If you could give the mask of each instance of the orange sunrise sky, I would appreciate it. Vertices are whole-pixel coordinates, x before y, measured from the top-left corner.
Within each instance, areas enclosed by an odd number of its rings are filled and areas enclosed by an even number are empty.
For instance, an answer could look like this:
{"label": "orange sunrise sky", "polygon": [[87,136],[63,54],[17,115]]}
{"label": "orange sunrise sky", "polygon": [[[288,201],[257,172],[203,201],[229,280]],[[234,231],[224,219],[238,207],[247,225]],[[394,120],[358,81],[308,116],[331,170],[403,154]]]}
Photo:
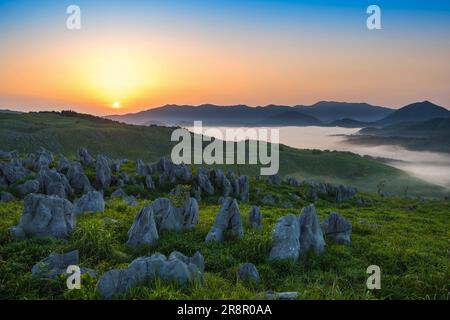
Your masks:
{"label": "orange sunrise sky", "polygon": [[103,2],[78,1],[82,14],[82,30],[68,30],[65,24],[67,3],[50,1],[38,5],[33,2],[0,1],[0,108],[19,110],[57,110],[68,109],[100,115],[132,112],[168,104],[247,104],[252,106],[272,104],[311,104],[321,100],[363,102],[397,108],[415,101],[430,100],[445,107],[450,106],[450,75],[449,11],[447,7],[427,10],[405,10],[387,3],[383,13],[383,30],[369,31],[366,27],[366,4],[323,7],[307,3],[264,1],[259,5],[252,0],[244,4],[234,1],[203,5],[199,1],[147,2],[131,1],[107,5]]}

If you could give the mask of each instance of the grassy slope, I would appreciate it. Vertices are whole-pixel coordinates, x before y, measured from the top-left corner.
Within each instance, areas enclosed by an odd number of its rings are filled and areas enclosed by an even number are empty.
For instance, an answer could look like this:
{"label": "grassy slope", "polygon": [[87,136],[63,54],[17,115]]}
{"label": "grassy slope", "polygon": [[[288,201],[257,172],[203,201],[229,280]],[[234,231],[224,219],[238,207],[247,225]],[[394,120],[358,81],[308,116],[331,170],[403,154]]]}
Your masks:
{"label": "grassy slope", "polygon": [[[143,159],[147,161],[155,161],[162,156],[169,155],[173,144],[170,140],[170,135],[173,128],[133,126],[102,119],[77,115],[71,117],[52,113],[5,114],[0,112],[0,149],[9,150],[17,150],[23,153],[34,151],[37,147],[42,146],[56,153],[62,153],[67,156],[75,157],[77,150],[80,146],[87,147],[91,154],[104,153],[113,158]],[[419,195],[433,197],[440,197],[447,195],[449,191],[414,178],[403,172],[374,160],[365,158],[354,154],[342,152],[323,152],[316,150],[299,150],[280,145],[280,174],[285,175],[290,174],[299,178],[318,179],[355,185],[361,190],[375,192],[380,182],[385,181],[384,191],[389,193],[402,194],[405,187],[409,186],[409,195]],[[258,174],[260,170],[255,166],[239,166],[241,173]]]}
{"label": "grassy slope", "polygon": [[[223,243],[205,243],[204,239],[219,209],[216,196],[201,202],[199,223],[195,230],[180,234],[164,233],[155,247],[146,246],[136,249],[126,247],[127,232],[130,227],[138,209],[130,207],[119,201],[108,202],[105,214],[87,214],[79,218],[75,232],[68,240],[42,239],[31,239],[21,242],[13,242],[9,240],[8,228],[18,223],[23,205],[19,201],[0,206],[0,299],[97,299],[94,290],[96,281],[87,276],[82,280],[82,290],[66,290],[64,278],[58,281],[32,279],[30,271],[32,266],[53,251],[64,252],[75,249],[80,249],[81,266],[93,268],[99,275],[112,268],[124,268],[134,258],[159,252],[167,254],[175,250],[191,255],[198,249],[206,258],[205,286],[194,286],[183,288],[158,282],[132,290],[126,297],[136,299],[174,299],[178,298],[195,299],[245,299],[258,298],[265,290],[286,291],[299,291],[302,299],[365,299],[369,298],[392,299],[447,299],[449,282],[448,259],[447,255],[449,231],[448,214],[449,202],[398,198],[383,198],[362,194],[368,204],[361,206],[354,200],[339,204],[322,199],[316,203],[321,220],[330,212],[336,210],[353,224],[352,246],[334,245],[327,241],[327,250],[320,256],[311,255],[299,262],[270,264],[266,260],[270,251],[271,233],[277,218],[292,212],[298,214],[301,208],[309,203],[305,197],[306,190],[285,185],[271,186],[251,180],[251,203],[261,204],[264,228],[257,232],[245,225],[245,237],[240,240],[229,239]],[[295,209],[282,209],[275,206],[262,205],[255,195],[255,187],[288,200],[290,192],[299,195],[303,198],[293,202]],[[239,263],[254,262],[260,273],[262,282],[256,287],[246,286],[237,281],[235,273]],[[381,290],[371,291],[366,289],[366,268],[374,263],[382,269]],[[139,202],[141,206],[162,194],[146,193]],[[251,205],[240,203],[241,214],[245,223]]]}

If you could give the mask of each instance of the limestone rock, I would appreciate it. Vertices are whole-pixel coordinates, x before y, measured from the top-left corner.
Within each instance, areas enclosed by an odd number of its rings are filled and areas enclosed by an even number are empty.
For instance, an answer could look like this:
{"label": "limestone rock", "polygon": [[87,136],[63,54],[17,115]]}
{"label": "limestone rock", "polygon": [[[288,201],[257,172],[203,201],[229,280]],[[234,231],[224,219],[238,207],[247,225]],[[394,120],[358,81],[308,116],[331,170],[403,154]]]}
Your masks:
{"label": "limestone rock", "polygon": [[173,253],[167,258],[158,252],[149,257],[141,257],[133,260],[127,269],[114,269],[107,272],[102,276],[96,286],[96,290],[103,299],[110,299],[116,296],[126,294],[132,288],[136,286],[141,285],[158,278],[165,282],[178,284],[183,286],[192,283],[203,283],[203,273],[200,268],[195,262],[198,261],[191,258],[186,257],[180,253]]}
{"label": "limestone rock", "polygon": [[325,243],[322,231],[316,211],[315,206],[311,205],[302,209],[299,219],[300,237],[300,253],[305,255],[308,251],[313,250],[317,254],[321,253],[325,247]]}
{"label": "limestone rock", "polygon": [[147,176],[146,174],[145,181],[145,187],[148,189],[155,189],[155,185],[153,181],[152,176],[148,174]]}
{"label": "limestone rock", "polygon": [[92,156],[89,153],[86,148],[79,148],[78,153],[79,159],[81,163],[82,164],[86,166],[93,166],[94,164],[94,160]]}
{"label": "limestone rock", "polygon": [[65,155],[60,155],[59,159],[57,162],[56,170],[60,173],[67,173],[70,168],[71,164],[69,160],[65,157],[63,156]]}
{"label": "limestone rock", "polygon": [[295,187],[299,187],[300,185],[300,181],[299,181],[295,178],[291,176],[289,176],[286,178],[286,182],[290,185]]}
{"label": "limestone rock", "polygon": [[90,191],[85,194],[79,199],[74,202],[74,214],[78,216],[86,212],[93,212],[95,213],[100,212],[104,212],[105,204],[102,193],[97,191]]}
{"label": "limestone rock", "polygon": [[272,247],[269,258],[270,261],[279,260],[297,260],[299,256],[300,250],[300,231],[298,218],[294,214],[289,214],[278,219],[272,237]]}
{"label": "limestone rock", "polygon": [[70,186],[77,192],[78,192],[83,194],[93,189],[92,188],[90,182],[86,175],[85,175],[82,167],[80,163],[76,162],[72,163],[67,173],[67,177],[69,181]]}
{"label": "limestone rock", "polygon": [[258,284],[260,280],[260,278],[259,273],[255,265],[251,263],[244,263],[239,266],[237,270],[237,278],[243,282],[245,283],[254,284]]}
{"label": "limestone rock", "polygon": [[53,160],[53,154],[44,148],[40,147],[34,154],[35,158],[34,166],[37,172],[43,169],[48,169]]}
{"label": "limestone rock", "polygon": [[5,192],[1,192],[0,197],[0,201],[3,202],[9,202],[15,200],[15,198],[11,193]]}
{"label": "limestone rock", "polygon": [[213,195],[214,193],[214,188],[212,184],[207,175],[203,172],[199,171],[197,177],[198,185],[202,191],[209,195]]}
{"label": "limestone rock", "polygon": [[198,216],[199,210],[197,202],[194,198],[187,198],[181,208],[176,208],[168,198],[158,198],[150,204],[141,209],[136,217],[132,226],[128,233],[129,238],[127,244],[131,246],[136,246],[142,244],[146,244],[153,245],[159,237],[159,233],[162,231],[175,231],[190,230],[194,228],[198,221]]}
{"label": "limestone rock", "polygon": [[280,185],[282,180],[280,176],[278,175],[272,175],[267,177],[267,183],[274,185]]}
{"label": "limestone rock", "polygon": [[34,179],[32,180],[28,180],[24,183],[20,185],[17,186],[17,189],[22,196],[25,196],[32,193],[36,193],[39,192],[39,181]]}
{"label": "limestone rock", "polygon": [[322,223],[321,226],[324,234],[328,236],[335,242],[341,244],[350,245],[351,243],[350,237],[352,231],[352,227],[351,223],[346,220],[336,212],[332,212]]}
{"label": "limestone rock", "polygon": [[99,188],[103,189],[109,187],[111,183],[111,170],[109,162],[110,162],[108,158],[106,156],[102,155],[98,155],[97,157],[96,164],[96,181]]}
{"label": "limestone rock", "polygon": [[24,201],[24,208],[21,219],[18,226],[10,229],[11,235],[14,238],[22,238],[23,233],[27,237],[50,237],[63,238],[69,235],[75,227],[76,220],[73,211],[73,206],[68,200],[55,196],[50,196],[39,194],[29,194]]}
{"label": "limestone rock", "polygon": [[155,244],[159,237],[155,221],[153,208],[149,205],[141,209],[138,213],[134,221],[132,226],[128,232],[128,240],[126,244],[130,246],[137,246],[145,244],[151,245]]}
{"label": "limestone rock", "polygon": [[25,168],[20,164],[16,163],[9,163],[11,164],[4,163],[0,163],[0,172],[2,173],[8,184],[10,184],[14,183],[19,180],[23,179],[28,175],[32,172],[31,171]]}
{"label": "limestone rock", "polygon": [[[48,257],[34,265],[31,270],[33,278],[43,278],[58,279],[61,274],[66,274],[67,268],[71,265],[79,266],[79,254],[78,249],[70,252],[61,254],[57,253],[51,253]],[[85,268],[81,268],[81,274],[89,273],[92,277],[96,278],[95,272],[91,269]]]}
{"label": "limestone rock", "polygon": [[252,227],[256,229],[260,229],[262,226],[262,215],[259,207],[255,206],[250,207],[250,211],[248,217],[248,224]]}
{"label": "limestone rock", "polygon": [[225,231],[230,230],[232,235],[238,238],[242,238],[244,234],[243,226],[238,204],[236,200],[230,197],[225,199],[219,212],[217,215],[212,227],[208,233],[206,237],[205,241],[214,241],[219,242],[223,240],[223,236]]}
{"label": "limestone rock", "polygon": [[38,172],[37,178],[39,182],[40,188],[40,192],[47,195],[54,195],[58,196],[62,198],[67,198],[73,191],[68,180],[64,174],[60,173],[53,169],[43,169]]}

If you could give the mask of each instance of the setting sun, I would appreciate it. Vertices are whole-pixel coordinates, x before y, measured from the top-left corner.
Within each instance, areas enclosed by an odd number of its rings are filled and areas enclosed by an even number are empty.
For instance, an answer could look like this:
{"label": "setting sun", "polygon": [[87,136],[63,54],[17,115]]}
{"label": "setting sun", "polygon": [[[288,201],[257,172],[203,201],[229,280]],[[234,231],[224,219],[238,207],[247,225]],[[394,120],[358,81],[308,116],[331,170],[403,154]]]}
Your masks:
{"label": "setting sun", "polygon": [[117,101],[116,100],[113,104],[113,108],[115,109],[119,109],[120,107],[120,103]]}

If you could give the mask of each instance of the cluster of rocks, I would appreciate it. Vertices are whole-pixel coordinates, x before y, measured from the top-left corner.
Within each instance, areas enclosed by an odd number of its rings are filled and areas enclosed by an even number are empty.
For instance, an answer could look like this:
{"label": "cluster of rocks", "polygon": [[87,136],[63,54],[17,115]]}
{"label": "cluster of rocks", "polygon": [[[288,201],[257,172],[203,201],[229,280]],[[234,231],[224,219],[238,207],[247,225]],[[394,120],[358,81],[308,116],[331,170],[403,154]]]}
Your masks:
{"label": "cluster of rocks", "polygon": [[159,239],[159,233],[163,231],[174,231],[191,230],[197,225],[199,210],[197,201],[193,198],[187,198],[184,203],[180,208],[175,207],[169,199],[165,198],[158,198],[150,204],[140,209],[131,227],[128,232],[128,238],[127,245],[132,246],[137,246],[145,244],[152,245]]}
{"label": "cluster of rocks", "polygon": [[317,194],[324,196],[330,196],[334,197],[335,201],[339,203],[351,198],[355,197],[357,193],[357,189],[352,186],[347,186],[340,184],[341,185],[336,185],[329,183],[321,183],[311,182],[305,181],[304,183],[310,186],[309,194],[310,198],[317,198]]}
{"label": "cluster of rocks", "polygon": [[[111,194],[111,198],[119,198],[131,206],[138,206],[135,196],[126,194],[122,187],[128,184],[135,184],[137,179],[143,180],[142,186],[148,189],[155,189],[154,175],[158,175],[158,185],[177,184],[170,195],[181,196],[183,203],[177,206],[169,198],[158,198],[139,210],[128,232],[127,246],[154,245],[163,231],[176,231],[191,230],[198,224],[199,210],[198,203],[203,195],[220,195],[221,207],[210,230],[206,236],[205,241],[221,242],[228,234],[238,239],[244,237],[244,228],[237,200],[249,202],[250,189],[248,176],[231,173],[224,174],[220,169],[209,170],[201,167],[194,175],[185,164],[175,164],[164,158],[153,164],[147,164],[140,160],[136,161],[136,178],[120,171],[124,160],[112,160],[100,154],[94,159],[84,147],[78,150],[79,161],[71,161],[60,155],[55,167],[53,154],[41,148],[24,160],[19,159],[17,153],[0,153],[1,159],[8,159],[9,163],[0,162],[0,188],[16,185],[17,191],[24,199],[24,209],[19,224],[9,229],[12,238],[19,240],[31,237],[48,237],[65,238],[74,230],[77,216],[90,212],[105,212],[104,190],[116,185],[117,189]],[[340,244],[350,244],[352,225],[337,213],[333,211],[321,224],[313,204],[302,209],[299,217],[292,214],[279,218],[274,230],[269,260],[297,259],[311,250],[318,254],[325,249],[325,236]],[[175,251],[167,257],[159,253],[133,260],[128,268],[110,270],[100,278],[96,289],[102,297],[107,299],[123,294],[136,285],[144,284],[157,278],[182,285],[203,280],[204,259],[198,251],[192,258]],[[63,254],[53,253],[32,268],[32,276],[55,279],[65,272],[69,265],[79,265],[78,250]],[[315,198],[319,195],[334,195],[337,202],[341,202],[356,195],[356,189],[352,187],[319,183],[301,182],[293,177],[286,177],[286,183],[297,188],[306,183],[310,188],[310,197]],[[237,279],[248,284],[259,284],[260,278],[256,265],[244,263],[237,268]],[[261,229],[263,216],[259,207],[251,206],[247,221],[250,228]],[[261,201],[265,204],[275,205],[280,202],[277,196],[267,193]],[[272,293],[273,299],[296,298],[294,293]],[[281,176],[275,175],[265,179],[270,185],[281,185]],[[83,166],[95,171],[95,180],[91,182],[84,172]],[[7,192],[1,192],[1,201],[13,201],[15,196]],[[186,195],[179,184],[190,184]],[[95,277],[95,271],[82,268],[82,273],[88,272]],[[280,205],[285,208],[292,208],[292,204],[287,202]],[[69,200],[75,195],[80,195],[72,204]]]}
{"label": "cluster of rocks", "polygon": [[170,254],[168,258],[160,253],[156,253],[149,257],[141,257],[132,261],[126,269],[114,269],[106,272],[99,280],[96,287],[96,292],[98,292],[103,299],[110,299],[116,296],[125,294],[133,287],[146,284],[156,279],[160,279],[165,282],[181,285],[187,285],[191,283],[202,283],[204,270],[204,257],[197,251],[192,257],[188,257],[179,252],[175,251]]}
{"label": "cluster of rocks", "polygon": [[321,225],[314,205],[311,205],[302,209],[299,217],[292,214],[282,217],[277,221],[272,238],[272,248],[269,256],[269,260],[296,260],[301,256],[312,250],[318,255],[325,250],[325,245],[324,234],[331,237],[333,241],[343,244],[350,244],[351,224],[338,214],[334,213],[330,214]]}

